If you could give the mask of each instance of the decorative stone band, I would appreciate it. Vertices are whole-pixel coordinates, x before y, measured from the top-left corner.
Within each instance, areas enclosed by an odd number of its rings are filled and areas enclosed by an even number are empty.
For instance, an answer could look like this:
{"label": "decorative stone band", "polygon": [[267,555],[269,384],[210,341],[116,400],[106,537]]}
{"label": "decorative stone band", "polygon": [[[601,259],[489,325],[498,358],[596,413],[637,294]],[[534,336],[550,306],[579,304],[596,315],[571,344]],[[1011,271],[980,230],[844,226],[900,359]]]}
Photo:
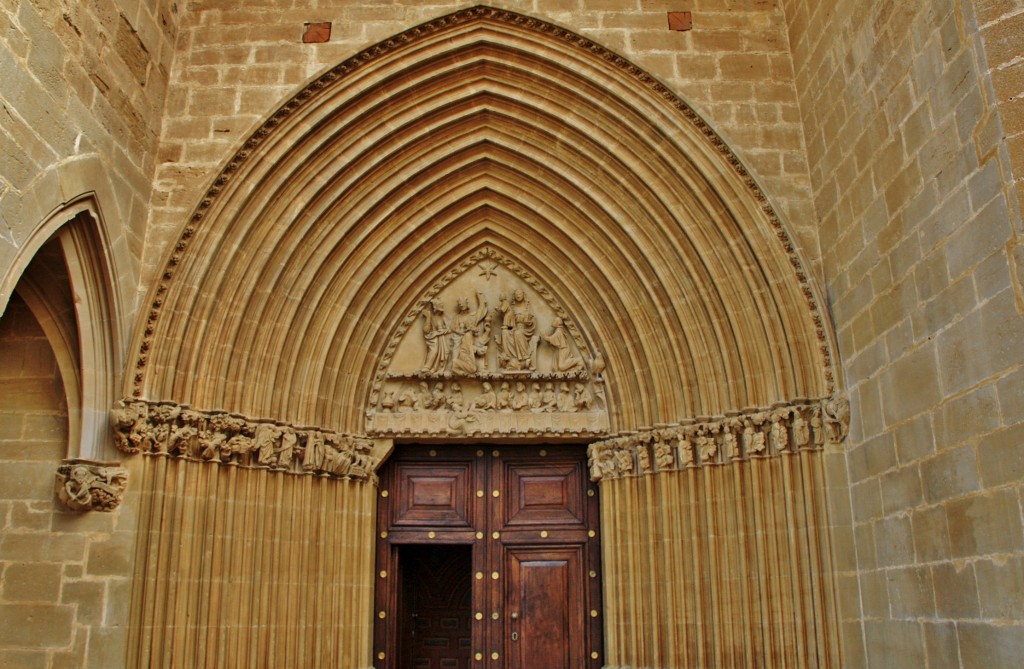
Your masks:
{"label": "decorative stone band", "polygon": [[800,450],[822,449],[825,443],[839,443],[846,437],[849,425],[849,401],[844,397],[834,397],[816,400],[797,400],[791,403],[731,413],[721,417],[701,418],[677,424],[657,426],[651,429],[624,434],[591,444],[588,451],[591,480],[598,481],[706,466],[723,465],[732,462],[790,454]]}
{"label": "decorative stone band", "polygon": [[70,509],[77,512],[94,511],[110,512],[117,508],[122,501],[127,484],[128,472],[117,462],[100,462],[77,459],[63,460],[56,473],[56,489],[59,499]]}
{"label": "decorative stone band", "polygon": [[196,460],[224,465],[267,469],[295,474],[310,474],[375,482],[377,458],[372,455],[373,442],[368,438],[266,420],[252,419],[226,412],[202,411],[173,403],[126,399],[119,401],[110,412],[115,445],[123,452]]}

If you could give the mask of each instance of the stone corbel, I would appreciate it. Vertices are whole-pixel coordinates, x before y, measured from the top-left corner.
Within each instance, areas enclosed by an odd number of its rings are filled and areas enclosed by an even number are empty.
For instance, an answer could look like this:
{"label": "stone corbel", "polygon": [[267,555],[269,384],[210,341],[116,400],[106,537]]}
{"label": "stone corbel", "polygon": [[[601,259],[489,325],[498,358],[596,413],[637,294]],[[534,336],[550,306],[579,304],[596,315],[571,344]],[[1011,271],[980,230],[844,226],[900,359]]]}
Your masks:
{"label": "stone corbel", "polygon": [[55,475],[56,490],[58,497],[70,510],[78,512],[95,511],[110,512],[117,508],[123,499],[127,484],[128,472],[117,462],[100,462],[78,459],[69,459],[62,462]]}

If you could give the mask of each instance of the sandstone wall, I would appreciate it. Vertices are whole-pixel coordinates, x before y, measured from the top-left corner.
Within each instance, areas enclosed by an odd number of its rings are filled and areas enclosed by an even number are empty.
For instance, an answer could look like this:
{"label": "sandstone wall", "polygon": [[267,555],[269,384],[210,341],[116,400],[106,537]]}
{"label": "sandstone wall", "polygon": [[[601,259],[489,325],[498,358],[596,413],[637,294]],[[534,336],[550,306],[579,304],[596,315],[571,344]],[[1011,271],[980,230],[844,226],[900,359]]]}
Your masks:
{"label": "sandstone wall", "polygon": [[0,621],[0,666],[22,669],[86,667],[105,668],[123,666],[130,589],[129,566],[134,522],[129,512],[78,514],[65,510],[54,494],[54,475],[59,461],[67,455],[68,413],[61,379],[53,353],[41,328],[23,301],[15,296],[0,323],[0,452]]}
{"label": "sandstone wall", "polygon": [[95,193],[102,211],[108,244],[117,258],[118,286],[130,308],[138,286],[138,266],[145,239],[156,147],[173,56],[178,14],[173,0],[99,0],[87,3],[68,0],[3,0],[0,7],[5,29],[0,36],[0,99],[4,112],[0,117],[0,279],[0,314],[20,273],[51,231],[40,229],[51,214],[84,193]]}
{"label": "sandstone wall", "polygon": [[[847,455],[855,548],[839,550],[848,666],[915,666],[1016,667],[1024,647],[1024,535],[1021,522],[1022,462],[1019,451],[1024,415],[1024,343],[1019,286],[1012,275],[1008,252],[1015,247],[1020,221],[1006,134],[1015,134],[1017,101],[1007,101],[1007,67],[989,79],[990,70],[1020,56],[1019,15],[1000,26],[996,18],[1019,3],[977,2],[952,0],[819,3],[805,0],[785,0],[786,12],[820,231],[823,264],[855,415]],[[832,491],[838,501],[842,488],[842,467],[834,467]],[[985,60],[986,47],[998,44],[993,65]],[[991,26],[979,33],[979,18]]]}

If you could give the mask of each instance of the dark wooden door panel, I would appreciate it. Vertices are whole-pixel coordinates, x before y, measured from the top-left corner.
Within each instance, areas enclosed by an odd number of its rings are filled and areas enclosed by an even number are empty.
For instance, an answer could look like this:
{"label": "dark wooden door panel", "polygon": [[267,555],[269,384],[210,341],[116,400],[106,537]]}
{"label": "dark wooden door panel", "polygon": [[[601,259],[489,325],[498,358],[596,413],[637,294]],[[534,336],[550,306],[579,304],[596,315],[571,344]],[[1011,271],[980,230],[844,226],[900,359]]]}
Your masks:
{"label": "dark wooden door panel", "polygon": [[577,669],[585,666],[585,627],[583,561],[583,546],[564,547],[506,547],[509,576],[507,598],[507,627],[505,638],[511,669],[542,667],[546,669]]}
{"label": "dark wooden door panel", "polygon": [[396,473],[396,497],[392,505],[393,511],[392,525],[397,527],[424,526],[443,528],[469,528],[473,526],[472,511],[472,478],[471,463],[460,464],[400,463]]}
{"label": "dark wooden door panel", "polygon": [[521,463],[514,460],[504,462],[503,478],[508,495],[503,523],[508,527],[528,525],[557,525],[565,527],[583,527],[586,521],[583,491],[586,485],[581,464],[570,462],[534,462],[530,460]]}

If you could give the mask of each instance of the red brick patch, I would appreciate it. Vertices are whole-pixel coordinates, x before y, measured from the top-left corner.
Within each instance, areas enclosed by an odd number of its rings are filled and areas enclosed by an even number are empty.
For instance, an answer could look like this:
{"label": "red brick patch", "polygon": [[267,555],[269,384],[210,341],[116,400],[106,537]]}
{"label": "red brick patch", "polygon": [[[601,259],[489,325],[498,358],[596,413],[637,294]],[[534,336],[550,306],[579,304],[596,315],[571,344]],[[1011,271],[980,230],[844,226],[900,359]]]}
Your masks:
{"label": "red brick patch", "polygon": [[680,12],[667,12],[669,30],[678,31],[687,31],[692,29],[692,13],[689,11],[684,11]]}
{"label": "red brick patch", "polygon": [[328,42],[330,38],[332,25],[331,22],[319,22],[317,23],[305,23],[302,41],[305,43],[321,43]]}

